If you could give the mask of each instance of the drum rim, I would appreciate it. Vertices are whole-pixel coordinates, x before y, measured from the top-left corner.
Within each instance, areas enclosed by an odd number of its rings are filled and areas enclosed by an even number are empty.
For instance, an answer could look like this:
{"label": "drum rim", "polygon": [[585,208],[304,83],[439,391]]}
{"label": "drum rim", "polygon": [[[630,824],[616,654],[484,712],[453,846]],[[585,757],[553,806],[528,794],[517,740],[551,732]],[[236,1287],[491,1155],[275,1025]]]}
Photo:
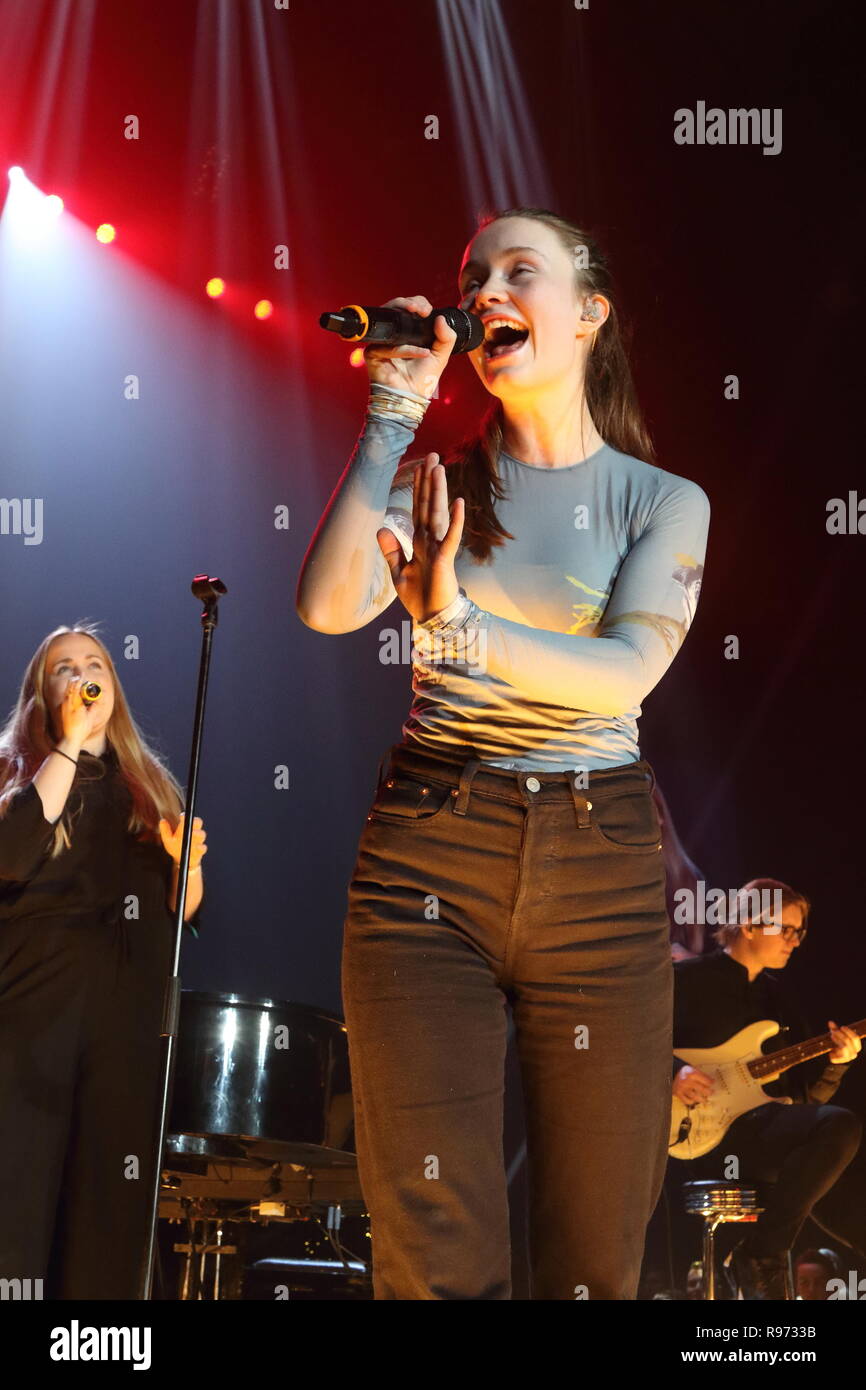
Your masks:
{"label": "drum rim", "polygon": [[296,1009],[337,1024],[345,1030],[345,1020],[339,1016],[320,1006],[295,1001],[275,999],[269,997],[253,998],[228,992],[181,989],[181,1000],[186,999],[209,1003],[222,1003],[227,1005],[271,1010],[278,1009]]}

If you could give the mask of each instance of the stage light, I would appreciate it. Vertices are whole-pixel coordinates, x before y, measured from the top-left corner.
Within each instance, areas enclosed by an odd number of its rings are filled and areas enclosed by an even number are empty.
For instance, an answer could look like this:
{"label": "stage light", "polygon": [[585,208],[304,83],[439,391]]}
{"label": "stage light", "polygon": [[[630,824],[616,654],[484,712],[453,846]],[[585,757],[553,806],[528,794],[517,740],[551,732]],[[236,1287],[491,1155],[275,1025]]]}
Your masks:
{"label": "stage light", "polygon": [[268,318],[273,314],[273,305],[271,301],[264,299],[257,302],[253,311],[256,317],[261,320]]}
{"label": "stage light", "polygon": [[456,118],[457,145],[460,152],[460,165],[469,206],[498,208],[517,204],[552,207],[554,195],[541,139],[536,129],[516,50],[502,13],[502,0],[470,5],[461,0],[436,0],[446,71]]}
{"label": "stage light", "polygon": [[364,348],[358,347],[351,352],[349,360],[352,367],[360,367],[364,365]]}
{"label": "stage light", "polygon": [[217,298],[223,295],[226,287],[223,279],[219,277],[213,277],[207,283],[205,289],[209,297],[213,298]]}
{"label": "stage light", "polygon": [[59,215],[63,210],[63,200],[56,194],[46,195],[32,183],[20,166],[12,166],[9,171],[9,191],[3,215],[4,221],[9,229],[9,235],[19,242],[30,241],[33,246],[44,245],[58,235],[61,224]]}
{"label": "stage light", "polygon": [[95,236],[98,241],[104,244],[108,244],[114,240],[116,236],[116,230],[112,224],[101,224],[96,230]]}

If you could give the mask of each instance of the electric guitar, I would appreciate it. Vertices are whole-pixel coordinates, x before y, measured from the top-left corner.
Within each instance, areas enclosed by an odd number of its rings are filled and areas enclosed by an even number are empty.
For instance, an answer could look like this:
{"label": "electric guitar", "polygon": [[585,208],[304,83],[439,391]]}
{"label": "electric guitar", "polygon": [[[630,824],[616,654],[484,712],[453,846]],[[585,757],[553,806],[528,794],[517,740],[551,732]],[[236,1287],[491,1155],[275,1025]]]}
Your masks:
{"label": "electric guitar", "polygon": [[[669,1151],[672,1157],[685,1160],[701,1156],[716,1146],[739,1115],[768,1103],[792,1104],[791,1098],[766,1095],[762,1084],[774,1080],[789,1068],[831,1051],[835,1046],[828,1032],[790,1047],[764,1055],[761,1051],[762,1043],[780,1031],[780,1024],[771,1020],[764,1020],[746,1027],[719,1046],[707,1049],[674,1049],[674,1056],[710,1076],[715,1084],[709,1099],[690,1105],[673,1096]],[[866,1018],[848,1026],[861,1038],[866,1036]]]}

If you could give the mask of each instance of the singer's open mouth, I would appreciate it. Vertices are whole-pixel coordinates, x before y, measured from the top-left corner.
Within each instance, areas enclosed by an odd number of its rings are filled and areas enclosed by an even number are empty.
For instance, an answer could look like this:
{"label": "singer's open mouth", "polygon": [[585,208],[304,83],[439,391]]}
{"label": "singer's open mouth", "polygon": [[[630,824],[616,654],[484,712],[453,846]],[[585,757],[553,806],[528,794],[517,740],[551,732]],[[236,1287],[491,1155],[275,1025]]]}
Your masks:
{"label": "singer's open mouth", "polygon": [[488,329],[483,345],[484,357],[489,360],[513,355],[520,350],[528,339],[529,331],[526,327],[518,327],[514,324],[500,323],[493,327]]}

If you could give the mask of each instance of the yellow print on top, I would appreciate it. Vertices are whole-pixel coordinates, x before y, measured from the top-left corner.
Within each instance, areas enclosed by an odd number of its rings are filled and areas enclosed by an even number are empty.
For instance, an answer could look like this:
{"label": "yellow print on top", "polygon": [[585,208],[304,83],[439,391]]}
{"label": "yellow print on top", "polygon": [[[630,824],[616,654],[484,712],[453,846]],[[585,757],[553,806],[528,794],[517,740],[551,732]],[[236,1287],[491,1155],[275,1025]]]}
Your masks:
{"label": "yellow print on top", "polygon": [[574,635],[582,632],[586,635],[594,635],[583,631],[587,628],[595,629],[601,621],[609,594],[604,591],[595,590],[581,581],[569,575],[564,575],[567,580],[587,594],[604,600],[604,603],[594,603],[586,602],[573,604],[574,622],[567,630],[567,635]]}

